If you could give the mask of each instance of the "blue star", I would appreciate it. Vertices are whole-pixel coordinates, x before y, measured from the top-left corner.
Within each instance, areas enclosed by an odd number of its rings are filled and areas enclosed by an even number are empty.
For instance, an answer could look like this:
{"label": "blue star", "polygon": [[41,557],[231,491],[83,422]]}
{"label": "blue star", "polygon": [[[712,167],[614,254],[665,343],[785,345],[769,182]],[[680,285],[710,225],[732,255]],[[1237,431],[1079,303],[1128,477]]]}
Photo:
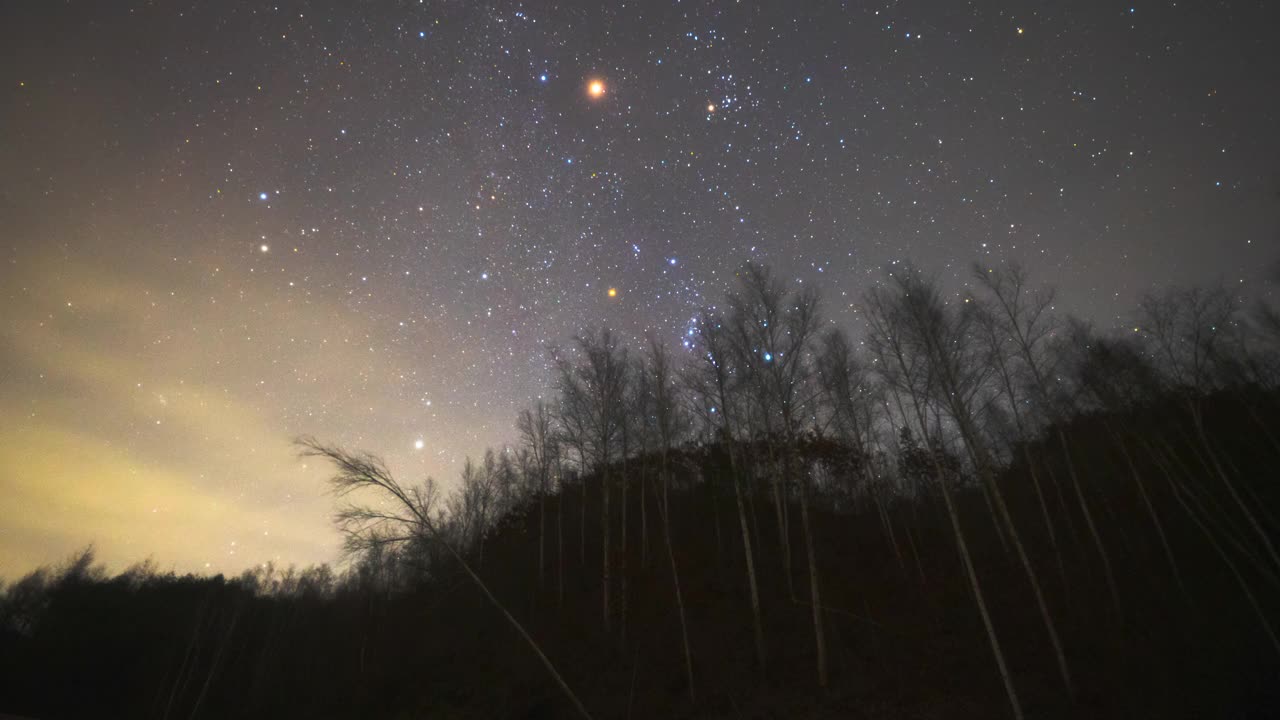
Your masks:
{"label": "blue star", "polygon": [[260,192],[258,197],[262,201],[267,201],[269,196],[267,192]]}
{"label": "blue star", "polygon": [[539,77],[540,82],[544,82],[543,83],[547,82],[548,78],[549,77],[545,74],[541,74]]}

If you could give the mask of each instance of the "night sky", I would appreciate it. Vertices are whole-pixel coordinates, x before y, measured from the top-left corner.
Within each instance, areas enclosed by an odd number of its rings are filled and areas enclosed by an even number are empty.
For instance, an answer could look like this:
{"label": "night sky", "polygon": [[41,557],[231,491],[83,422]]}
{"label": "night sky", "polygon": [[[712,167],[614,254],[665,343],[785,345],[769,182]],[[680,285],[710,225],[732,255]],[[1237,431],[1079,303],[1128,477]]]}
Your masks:
{"label": "night sky", "polygon": [[799,2],[117,2],[9,0],[0,14],[0,576],[11,578],[92,542],[113,570],[151,555],[164,570],[234,573],[262,561],[305,564],[338,558],[321,468],[297,459],[289,441],[302,433],[383,454],[401,477],[453,481],[464,457],[513,439],[515,413],[549,388],[548,347],[591,325],[610,325],[631,339],[651,330],[678,347],[699,305],[719,302],[742,261],[758,259],[795,283],[820,285],[830,321],[857,331],[857,299],[893,263],[910,259],[960,292],[972,262],[1022,261],[1037,281],[1059,287],[1059,307],[1110,328],[1124,325],[1140,293],[1165,284],[1222,281],[1252,298],[1273,290],[1262,281],[1280,249],[1280,2],[807,3]]}

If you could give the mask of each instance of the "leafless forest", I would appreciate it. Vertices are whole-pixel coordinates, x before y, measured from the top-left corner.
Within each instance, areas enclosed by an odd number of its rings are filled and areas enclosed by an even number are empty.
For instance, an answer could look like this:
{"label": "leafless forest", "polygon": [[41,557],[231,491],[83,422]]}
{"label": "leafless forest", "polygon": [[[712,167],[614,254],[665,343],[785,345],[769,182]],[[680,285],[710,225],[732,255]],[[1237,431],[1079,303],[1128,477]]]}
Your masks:
{"label": "leafless forest", "polygon": [[629,342],[599,327],[551,348],[554,394],[517,414],[510,444],[468,462],[453,490],[391,473],[378,456],[322,438],[299,438],[299,453],[328,460],[348,562],[342,570],[258,568],[235,578],[179,577],[142,565],[111,578],[85,555],[9,583],[0,610],[0,710],[52,718],[101,714],[138,717],[867,717],[1270,717],[1280,712],[1280,492],[1280,312],[1244,302],[1230,288],[1171,288],[1143,298],[1133,328],[1104,332],[1059,310],[1052,292],[1016,267],[973,267],[969,293],[946,292],[926,273],[901,267],[856,302],[862,326],[845,330],[829,322],[820,290],[788,284],[762,266],[746,265],[723,303],[705,309],[681,347],[653,337]]}

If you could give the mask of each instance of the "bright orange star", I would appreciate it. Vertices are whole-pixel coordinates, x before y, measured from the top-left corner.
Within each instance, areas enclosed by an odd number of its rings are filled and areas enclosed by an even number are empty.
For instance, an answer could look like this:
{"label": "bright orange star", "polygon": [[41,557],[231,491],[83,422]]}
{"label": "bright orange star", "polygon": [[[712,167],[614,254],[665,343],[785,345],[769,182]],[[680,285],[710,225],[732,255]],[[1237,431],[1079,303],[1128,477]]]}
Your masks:
{"label": "bright orange star", "polygon": [[609,288],[607,293],[610,298],[616,298],[618,294],[617,288]]}
{"label": "bright orange star", "polygon": [[590,81],[588,88],[588,94],[593,98],[600,98],[606,93],[606,87],[603,81],[598,79]]}

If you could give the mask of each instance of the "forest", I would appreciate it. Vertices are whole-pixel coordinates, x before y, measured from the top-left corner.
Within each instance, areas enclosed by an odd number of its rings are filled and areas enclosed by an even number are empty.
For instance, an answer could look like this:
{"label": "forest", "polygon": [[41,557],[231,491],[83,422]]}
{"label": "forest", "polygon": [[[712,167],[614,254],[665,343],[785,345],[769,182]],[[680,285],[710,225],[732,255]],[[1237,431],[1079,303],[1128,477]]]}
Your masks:
{"label": "forest", "polygon": [[0,598],[0,712],[32,717],[831,718],[1275,717],[1280,714],[1280,475],[1280,311],[1223,286],[1163,289],[1144,296],[1124,331],[1103,329],[1059,311],[1055,295],[1016,265],[975,265],[960,293],[919,269],[898,265],[855,302],[859,327],[845,329],[828,319],[820,290],[747,263],[723,302],[702,309],[682,343],[672,348],[656,335],[628,342],[608,328],[593,328],[548,349],[551,393],[516,416],[510,442],[466,463],[456,483],[396,477],[376,454],[311,436],[297,439],[297,452],[331,465],[330,490],[346,559],[338,568],[257,566],[236,577],[179,575],[146,562],[111,576],[87,549],[63,564],[7,580]]}

